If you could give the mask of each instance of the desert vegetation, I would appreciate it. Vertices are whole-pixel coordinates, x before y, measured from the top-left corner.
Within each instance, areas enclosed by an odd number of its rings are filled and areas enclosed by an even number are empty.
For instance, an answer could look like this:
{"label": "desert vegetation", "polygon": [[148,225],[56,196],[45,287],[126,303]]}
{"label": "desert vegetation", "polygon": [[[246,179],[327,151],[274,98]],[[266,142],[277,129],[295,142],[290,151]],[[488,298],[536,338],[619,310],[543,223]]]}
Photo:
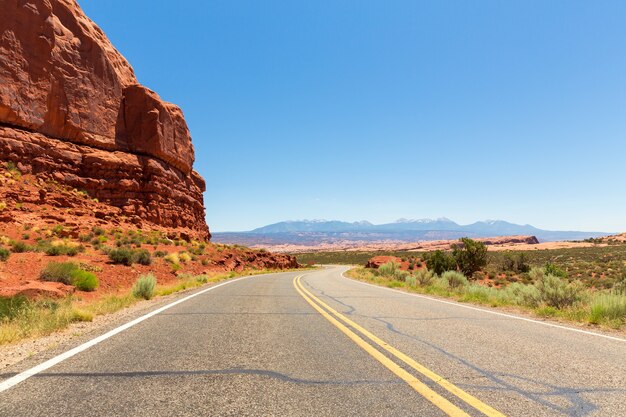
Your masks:
{"label": "desert vegetation", "polygon": [[[28,223],[0,229],[0,344],[13,342],[23,338],[41,336],[66,327],[73,322],[92,320],[94,316],[110,313],[142,300],[165,295],[239,275],[262,273],[294,267],[295,261],[287,256],[255,251],[246,248],[208,243],[178,236],[159,230],[127,229],[102,225],[84,225],[80,227],[59,221],[55,217],[52,222]],[[77,191],[77,198],[87,198]]]}
{"label": "desert vegetation", "polygon": [[[421,255],[428,269],[403,270],[398,262],[392,261],[382,265],[378,269],[358,267],[348,272],[351,277],[390,287],[397,287],[413,292],[453,298],[459,301],[495,306],[511,306],[529,311],[539,316],[556,318],[618,329],[626,328],[626,249],[618,246],[553,251],[560,253],[530,252],[488,253],[469,239],[462,239],[457,247],[450,252],[437,251]],[[604,270],[597,264],[604,264]],[[598,249],[602,255],[597,257]],[[572,251],[580,256],[574,257]]]}
{"label": "desert vegetation", "polygon": [[[255,275],[273,272],[267,269],[258,269],[239,272],[234,271],[217,273],[197,274],[178,274],[174,280],[163,284],[159,284],[156,277],[151,273],[138,275],[133,286],[130,290],[112,294],[106,294],[101,297],[91,300],[86,300],[76,295],[57,299],[46,298],[34,299],[21,295],[9,297],[0,297],[0,345],[14,342],[26,338],[46,335],[65,328],[75,322],[92,321],[95,316],[113,313],[119,310],[130,306],[141,300],[168,295],[181,291],[198,287],[209,283],[213,283],[243,275]],[[68,276],[73,277],[73,271],[81,271],[80,275],[85,274],[82,270],[76,269],[76,265],[71,266],[65,265],[55,266],[50,269],[53,276],[63,280]]]}

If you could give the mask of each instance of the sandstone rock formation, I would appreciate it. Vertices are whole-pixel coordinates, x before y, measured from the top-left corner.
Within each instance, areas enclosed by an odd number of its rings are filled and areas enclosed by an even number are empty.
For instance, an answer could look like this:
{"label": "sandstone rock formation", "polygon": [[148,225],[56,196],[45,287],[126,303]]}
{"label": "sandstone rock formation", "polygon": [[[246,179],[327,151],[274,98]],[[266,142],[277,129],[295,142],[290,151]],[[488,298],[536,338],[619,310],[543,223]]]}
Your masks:
{"label": "sandstone rock formation", "polygon": [[82,11],[75,0],[0,0],[2,12],[0,16],[0,160],[14,162],[23,170],[87,191],[92,197],[122,209],[123,214],[166,227],[186,229],[193,235],[205,238],[211,237],[204,218],[202,193],[205,189],[204,181],[193,169],[194,151],[189,132],[181,110],[177,106],[165,102],[154,92],[139,84],[130,65],[111,44],[105,35]]}
{"label": "sandstone rock formation", "polygon": [[365,267],[368,268],[378,269],[381,265],[391,262],[394,262],[398,264],[402,263],[402,259],[394,256],[388,256],[382,255],[380,256],[376,256],[369,259]]}

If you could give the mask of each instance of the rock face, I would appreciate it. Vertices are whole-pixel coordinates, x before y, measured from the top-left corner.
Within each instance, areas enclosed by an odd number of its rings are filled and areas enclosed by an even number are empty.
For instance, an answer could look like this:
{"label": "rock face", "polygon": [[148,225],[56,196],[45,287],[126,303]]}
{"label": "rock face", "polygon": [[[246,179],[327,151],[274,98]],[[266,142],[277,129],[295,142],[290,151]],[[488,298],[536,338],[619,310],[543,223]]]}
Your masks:
{"label": "rock face", "polygon": [[139,84],[130,65],[112,45],[104,34],[83,12],[74,0],[0,0],[2,11],[0,15],[0,159],[16,163],[22,169],[85,190],[93,197],[122,209],[125,215],[132,216],[166,227],[189,229],[192,234],[208,239],[210,235],[204,217],[202,193],[205,189],[204,181],[193,169],[194,151],[189,132],[181,110],[177,106],[165,102],[154,92]]}

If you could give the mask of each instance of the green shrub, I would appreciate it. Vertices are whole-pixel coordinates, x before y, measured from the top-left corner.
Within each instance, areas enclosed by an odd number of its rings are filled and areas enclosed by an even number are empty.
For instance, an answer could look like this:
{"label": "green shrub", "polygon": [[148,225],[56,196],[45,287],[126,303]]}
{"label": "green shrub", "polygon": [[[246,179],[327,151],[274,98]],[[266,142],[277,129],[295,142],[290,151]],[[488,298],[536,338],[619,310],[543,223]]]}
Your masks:
{"label": "green shrub", "polygon": [[201,244],[198,246],[191,245],[187,247],[187,250],[192,254],[196,255],[200,255],[204,254],[205,246],[204,244]]}
{"label": "green shrub", "polygon": [[513,271],[515,268],[515,261],[512,255],[508,253],[506,253],[503,258],[501,267],[503,271]]}
{"label": "green shrub", "polygon": [[4,248],[0,248],[0,261],[4,261],[5,262],[7,261],[9,257],[11,252],[8,250]]}
{"label": "green shrub", "polygon": [[412,287],[416,287],[417,285],[417,280],[415,276],[411,275],[410,275],[406,277],[405,281],[408,286]]}
{"label": "green shrub", "polygon": [[503,290],[514,303],[518,305],[532,307],[537,307],[541,301],[541,295],[539,291],[536,286],[532,285],[526,285],[518,283],[512,283]]}
{"label": "green shrub", "polygon": [[90,241],[93,237],[93,234],[80,234],[78,238],[80,242],[81,242],[85,243]]}
{"label": "green shrub", "polygon": [[554,264],[548,262],[545,266],[544,271],[545,275],[552,275],[561,278],[567,278],[567,273],[563,270]]}
{"label": "green shrub", "polygon": [[149,265],[152,263],[152,259],[150,254],[148,250],[142,249],[140,250],[135,251],[134,256],[134,262],[135,262],[142,265]]}
{"label": "green shrub", "polygon": [[498,300],[502,298],[497,289],[480,285],[468,285],[459,301],[466,301],[484,303],[482,304],[490,303],[494,304]]}
{"label": "green shrub", "polygon": [[67,262],[59,263],[55,262],[51,262],[40,272],[40,278],[45,281],[60,282],[68,285],[72,285],[72,278],[74,272],[79,271],[78,266],[72,262]]}
{"label": "green shrub", "polygon": [[544,274],[535,285],[539,291],[541,299],[547,306],[553,307],[559,309],[573,305],[580,300],[580,294],[583,288],[578,282],[570,283],[560,277],[548,274]]}
{"label": "green shrub", "polygon": [[115,264],[122,264],[127,266],[131,266],[134,261],[134,251],[129,248],[121,247],[123,248],[113,249],[108,252],[109,259]]}
{"label": "green shrub", "polygon": [[596,324],[606,321],[616,321],[620,324],[626,322],[626,297],[620,294],[612,294],[599,294],[594,297],[593,298],[590,304],[590,309],[589,322]]}
{"label": "green shrub", "polygon": [[19,316],[23,311],[31,307],[31,302],[26,296],[22,295],[17,295],[12,297],[0,297],[0,323],[5,321],[9,321]]}
{"label": "green shrub", "polygon": [[517,272],[521,273],[525,273],[530,271],[531,268],[528,260],[528,256],[524,253],[519,253],[518,258],[517,256],[515,268]]}
{"label": "green shrub", "polygon": [[84,251],[84,247],[64,244],[58,245],[51,245],[45,246],[44,252],[50,256],[58,256],[62,255],[73,256],[77,255],[80,252]]}
{"label": "green shrub", "polygon": [[530,271],[530,265],[528,264],[528,260],[527,255],[523,253],[520,253],[515,257],[507,252],[503,257],[501,266],[503,271],[511,271],[520,273],[524,273]]}
{"label": "green shrub", "polygon": [[435,274],[440,275],[449,270],[452,270],[456,268],[456,262],[454,258],[449,254],[440,250],[433,251],[435,252],[428,253],[424,255],[427,267],[431,271]]}
{"label": "green shrub", "polygon": [[22,241],[12,241],[11,244],[11,251],[15,253],[21,253],[28,252],[33,250],[33,248],[24,242]]}
{"label": "green shrub", "polygon": [[397,270],[399,270],[400,266],[397,262],[391,261],[384,264],[380,265],[378,269],[377,270],[378,275],[385,277],[391,277],[395,275]]}
{"label": "green shrub", "polygon": [[487,248],[484,243],[467,238],[460,238],[460,244],[453,245],[453,257],[455,258],[457,266],[466,277],[472,277],[475,272],[480,271],[483,267],[487,265]]}
{"label": "green shrub", "polygon": [[449,288],[457,288],[467,286],[468,282],[467,278],[462,274],[456,271],[445,271],[442,276],[443,279],[447,280]]}
{"label": "green shrub", "polygon": [[168,253],[165,251],[155,251],[154,254],[155,257],[161,258],[165,257]]}
{"label": "green shrub", "polygon": [[[626,271],[625,269],[614,283],[613,285],[613,289],[617,294],[626,295]],[[1,255],[0,258],[1,260]]]}
{"label": "green shrub", "polygon": [[430,285],[433,281],[435,277],[433,273],[434,272],[432,272],[428,270],[420,270],[415,273],[415,277],[417,282],[420,286],[426,286]]}
{"label": "green shrub", "polygon": [[407,281],[406,280],[410,275],[411,274],[407,271],[403,271],[405,270],[397,269],[399,270],[396,270],[393,276],[394,279],[403,282]]}
{"label": "green shrub", "polygon": [[133,295],[137,298],[151,299],[154,295],[156,284],[156,279],[153,274],[141,275],[134,285],[132,291]]}
{"label": "green shrub", "polygon": [[435,275],[435,278],[431,284],[433,287],[445,290],[447,290],[451,287],[449,287],[449,283],[446,277],[442,276],[439,276]]}
{"label": "green shrub", "polygon": [[91,272],[86,271],[78,269],[71,273],[71,282],[74,286],[80,290],[85,291],[92,291],[96,289],[99,284],[98,280],[95,274]]}
{"label": "green shrub", "polygon": [[178,253],[172,253],[165,256],[164,255],[164,260],[169,263],[176,265],[180,263],[180,259],[179,258]]}

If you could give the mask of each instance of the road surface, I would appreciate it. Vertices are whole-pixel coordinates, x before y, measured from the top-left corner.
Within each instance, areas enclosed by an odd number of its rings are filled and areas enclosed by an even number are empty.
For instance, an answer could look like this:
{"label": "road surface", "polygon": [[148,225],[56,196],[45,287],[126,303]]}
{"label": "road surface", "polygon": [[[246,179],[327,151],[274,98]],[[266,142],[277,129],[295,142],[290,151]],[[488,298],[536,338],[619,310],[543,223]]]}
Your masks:
{"label": "road surface", "polygon": [[[0,373],[0,416],[362,416],[593,416],[626,416],[626,340],[564,329],[493,313],[462,304],[442,302],[365,284],[342,277],[344,267],[243,278],[203,292],[143,318],[72,352],[65,353],[71,346],[29,359]],[[42,367],[31,369],[52,357]]]}

